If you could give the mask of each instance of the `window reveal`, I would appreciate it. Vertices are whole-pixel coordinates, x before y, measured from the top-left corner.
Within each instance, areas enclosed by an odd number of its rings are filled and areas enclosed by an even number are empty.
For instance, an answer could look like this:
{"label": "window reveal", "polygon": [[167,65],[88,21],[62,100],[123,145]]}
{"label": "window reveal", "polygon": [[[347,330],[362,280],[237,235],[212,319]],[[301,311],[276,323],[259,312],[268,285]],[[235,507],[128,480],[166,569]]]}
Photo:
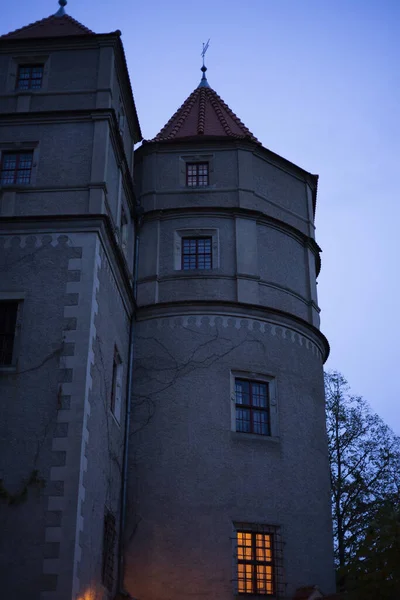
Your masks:
{"label": "window reveal", "polygon": [[270,426],[269,393],[268,383],[235,378],[235,385],[236,415],[236,431],[244,433],[252,433],[266,436],[271,435]]}
{"label": "window reveal", "polygon": [[182,239],[182,261],[181,265],[183,270],[206,269],[212,269],[212,237],[190,237]]}

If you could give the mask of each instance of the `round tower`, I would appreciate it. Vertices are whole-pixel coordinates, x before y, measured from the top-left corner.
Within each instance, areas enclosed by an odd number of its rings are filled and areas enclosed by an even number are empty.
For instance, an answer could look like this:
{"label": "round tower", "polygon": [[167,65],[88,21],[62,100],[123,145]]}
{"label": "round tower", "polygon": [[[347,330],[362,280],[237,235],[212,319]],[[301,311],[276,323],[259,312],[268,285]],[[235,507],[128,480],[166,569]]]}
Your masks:
{"label": "round tower", "polygon": [[139,600],[231,600],[236,597],[292,598],[299,587],[316,585],[324,594],[334,591],[329,473],[324,409],[323,366],[329,347],[319,328],[316,282],[320,261],[313,228],[318,178],[263,147],[207,82],[204,67],[202,81],[155,138],[143,144],[135,156],[137,193],[144,210],[140,241],[134,387],[130,459],[129,536],[126,576],[127,589]]}

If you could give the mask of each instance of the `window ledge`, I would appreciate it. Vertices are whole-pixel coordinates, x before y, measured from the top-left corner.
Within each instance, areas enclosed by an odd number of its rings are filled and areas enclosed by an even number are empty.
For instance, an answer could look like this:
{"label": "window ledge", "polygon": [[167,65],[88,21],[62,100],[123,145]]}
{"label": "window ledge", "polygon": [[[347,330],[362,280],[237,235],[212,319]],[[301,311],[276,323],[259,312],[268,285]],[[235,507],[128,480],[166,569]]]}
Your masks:
{"label": "window ledge", "polygon": [[[279,444],[281,439],[277,436],[272,436],[262,435],[251,433],[245,433],[233,431],[231,433],[231,438],[233,441],[248,442],[257,442],[275,444]],[[245,594],[238,597],[246,597],[251,598],[251,596]]]}
{"label": "window ledge", "polygon": [[235,594],[234,599],[235,600],[260,600],[262,597],[266,600],[277,600],[278,597],[276,595],[260,594],[252,594],[243,593],[239,594]]}
{"label": "window ledge", "polygon": [[5,190],[13,191],[17,191],[22,188],[23,190],[32,185],[30,183],[24,184],[18,183],[20,184],[6,184],[0,183],[0,190],[6,191]]}
{"label": "window ledge", "polygon": [[0,375],[4,375],[17,373],[17,368],[18,367],[10,365],[12,366],[0,366]]}

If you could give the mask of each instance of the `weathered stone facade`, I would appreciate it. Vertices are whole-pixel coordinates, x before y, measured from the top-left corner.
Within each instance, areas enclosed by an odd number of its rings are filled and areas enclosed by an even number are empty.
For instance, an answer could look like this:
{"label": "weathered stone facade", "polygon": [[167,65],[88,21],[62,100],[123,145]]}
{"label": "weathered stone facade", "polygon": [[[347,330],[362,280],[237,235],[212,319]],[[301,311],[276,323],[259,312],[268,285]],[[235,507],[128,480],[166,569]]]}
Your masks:
{"label": "weathered stone facade", "polygon": [[[2,594],[18,600],[106,600],[125,590],[137,600],[230,600],[239,594],[237,530],[271,531],[274,547],[271,588],[242,596],[290,599],[300,586],[318,585],[326,594],[334,589],[328,463],[324,420],[323,367],[329,348],[320,330],[316,283],[321,260],[313,231],[317,178],[262,147],[212,90],[196,92],[184,106],[182,119],[166,126],[155,140],[143,144],[134,154],[133,147],[141,136],[119,32],[96,35],[62,13],[0,39],[0,160],[10,153],[32,152],[33,161],[28,184],[8,183],[0,186],[0,311],[6,302],[18,302],[12,361],[0,365],[0,572]],[[235,381],[256,381],[268,389],[268,435],[237,431]],[[183,244],[188,238],[209,240],[212,266],[206,269],[182,269]],[[41,88],[21,90],[16,86],[20,65],[43,64]],[[207,164],[208,185],[188,187],[187,164]],[[196,133],[189,133],[191,110],[199,110]],[[214,109],[214,133],[206,127]],[[105,516],[114,526],[105,536]]]}

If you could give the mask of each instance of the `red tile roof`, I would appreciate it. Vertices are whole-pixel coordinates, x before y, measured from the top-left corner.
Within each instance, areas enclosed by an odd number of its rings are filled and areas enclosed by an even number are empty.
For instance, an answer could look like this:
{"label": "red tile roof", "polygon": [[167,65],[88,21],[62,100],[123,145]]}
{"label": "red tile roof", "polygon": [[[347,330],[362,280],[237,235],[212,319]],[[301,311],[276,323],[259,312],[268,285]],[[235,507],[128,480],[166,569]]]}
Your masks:
{"label": "red tile roof", "polygon": [[60,16],[53,15],[1,36],[0,39],[14,39],[37,38],[50,37],[65,36],[84,35],[93,34],[95,33],[68,15],[66,14]]}
{"label": "red tile roof", "polygon": [[197,87],[152,141],[181,141],[186,138],[214,136],[241,139],[247,139],[259,143],[257,139],[247,128],[211,87]]}

